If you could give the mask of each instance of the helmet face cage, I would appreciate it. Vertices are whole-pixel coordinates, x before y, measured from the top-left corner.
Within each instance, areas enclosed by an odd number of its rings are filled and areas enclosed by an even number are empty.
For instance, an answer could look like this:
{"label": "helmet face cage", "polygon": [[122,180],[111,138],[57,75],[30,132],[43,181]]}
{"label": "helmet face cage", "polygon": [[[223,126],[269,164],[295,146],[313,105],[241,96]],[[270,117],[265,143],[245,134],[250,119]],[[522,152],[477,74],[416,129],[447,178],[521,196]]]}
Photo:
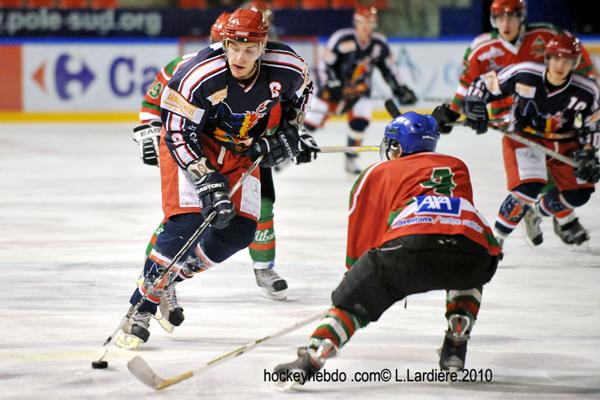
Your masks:
{"label": "helmet face cage", "polygon": [[493,28],[497,30],[495,19],[499,16],[509,16],[514,15],[520,18],[521,23],[524,23],[526,19],[526,5],[525,0],[494,0],[490,8],[490,22]]}
{"label": "helmet face cage", "polygon": [[546,46],[544,54],[546,65],[551,57],[559,57],[568,58],[573,60],[573,64],[572,68],[573,70],[577,67],[581,60],[581,45],[579,39],[568,33],[564,32],[556,35],[551,38]]}

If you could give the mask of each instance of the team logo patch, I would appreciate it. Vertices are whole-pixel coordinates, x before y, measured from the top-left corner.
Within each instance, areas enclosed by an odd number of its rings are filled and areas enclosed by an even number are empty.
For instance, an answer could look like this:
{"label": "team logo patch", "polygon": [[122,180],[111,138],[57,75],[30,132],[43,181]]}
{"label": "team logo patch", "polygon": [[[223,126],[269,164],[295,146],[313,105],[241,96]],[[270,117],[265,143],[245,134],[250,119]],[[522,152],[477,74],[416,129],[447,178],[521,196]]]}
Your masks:
{"label": "team logo patch", "polygon": [[281,89],[282,89],[281,83],[277,81],[276,81],[269,83],[269,90],[270,88],[272,98],[276,98],[279,97]]}
{"label": "team logo patch", "polygon": [[347,40],[347,41],[342,42],[338,45],[338,49],[340,53],[347,53],[354,52],[356,49],[356,44],[355,42],[351,40]]}
{"label": "team logo patch", "polygon": [[455,216],[459,216],[461,213],[461,203],[460,198],[443,196],[417,196],[415,198],[417,206],[416,215],[423,214],[433,214]]}
{"label": "team logo patch", "polygon": [[227,86],[223,89],[219,90],[215,92],[206,98],[211,102],[213,106],[222,102],[227,96],[228,91],[228,87]]}
{"label": "team logo patch", "polygon": [[515,88],[515,92],[524,98],[528,98],[531,99],[535,97],[536,89],[535,87],[523,84],[524,83],[516,83]]}
{"label": "team logo patch", "polygon": [[167,86],[163,94],[161,102],[161,107],[188,119],[197,124],[201,122],[204,110],[188,102],[181,94]]}
{"label": "team logo patch", "polygon": [[493,95],[497,95],[501,94],[501,93],[498,80],[496,70],[495,72],[494,70],[487,73],[482,76],[484,82],[487,88]]}

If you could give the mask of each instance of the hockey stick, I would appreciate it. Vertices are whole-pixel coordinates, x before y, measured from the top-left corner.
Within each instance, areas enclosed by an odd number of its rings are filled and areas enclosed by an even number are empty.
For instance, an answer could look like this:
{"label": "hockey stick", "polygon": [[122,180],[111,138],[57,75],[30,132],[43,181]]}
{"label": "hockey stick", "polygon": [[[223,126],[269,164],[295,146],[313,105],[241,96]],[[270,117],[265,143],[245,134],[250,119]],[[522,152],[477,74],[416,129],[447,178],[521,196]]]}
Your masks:
{"label": "hockey stick", "polygon": [[223,354],[207,362],[202,366],[192,370],[189,370],[171,378],[162,378],[156,374],[142,357],[138,356],[133,357],[127,364],[129,371],[141,382],[157,391],[161,390],[197,375],[215,366],[249,351],[269,340],[279,337],[298,329],[314,321],[323,317],[328,311],[324,311],[310,317],[278,331],[272,334],[255,340],[233,350]]}
{"label": "hockey stick", "polygon": [[329,146],[325,147],[320,147],[320,153],[338,153],[342,152],[347,153],[372,152],[380,151],[380,146]]}
{"label": "hockey stick", "polygon": [[[217,214],[214,210],[203,222],[174,257],[162,273],[158,276],[153,285],[153,289],[163,289],[171,283],[171,277],[174,276],[172,268],[206,229],[210,224]],[[99,358],[91,364],[102,362],[108,351],[108,346],[127,321],[139,308],[147,298],[147,294],[144,294],[137,303],[131,306],[121,321],[118,326],[102,345]],[[230,196],[237,192],[247,178],[259,165],[264,156],[259,156],[230,190],[229,195]]]}
{"label": "hockey stick", "polygon": [[397,117],[401,115],[400,109],[399,108],[394,99],[388,99],[384,102],[384,106],[386,110],[390,115],[391,117],[395,119]]}

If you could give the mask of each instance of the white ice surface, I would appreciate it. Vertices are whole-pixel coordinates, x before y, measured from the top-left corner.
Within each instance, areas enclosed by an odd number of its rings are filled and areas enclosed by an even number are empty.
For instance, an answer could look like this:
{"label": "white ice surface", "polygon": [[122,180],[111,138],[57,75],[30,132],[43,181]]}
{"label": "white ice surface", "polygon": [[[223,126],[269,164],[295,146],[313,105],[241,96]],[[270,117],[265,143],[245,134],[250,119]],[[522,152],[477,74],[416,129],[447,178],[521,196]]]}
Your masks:
{"label": "white ice surface", "polygon": [[[147,241],[161,219],[158,169],[141,165],[127,124],[49,124],[19,125],[3,124],[0,128],[0,258],[2,278],[0,316],[0,399],[130,399],[141,398],[180,399],[286,399],[367,399],[425,398],[472,399],[542,398],[547,399],[600,398],[600,199],[597,195],[577,212],[592,237],[589,250],[568,248],[555,237],[549,220],[544,221],[545,242],[539,248],[528,248],[518,231],[506,242],[506,256],[492,282],[485,288],[480,316],[468,346],[467,368],[492,370],[492,383],[356,383],[310,383],[294,394],[277,393],[263,380],[264,370],[295,358],[295,348],[303,344],[316,324],[311,324],[162,392],[154,392],[137,381],[126,369],[126,360],[139,353],[160,375],[169,377],[196,368],[216,356],[271,333],[327,308],[330,293],[344,274],[347,195],[353,182],[343,173],[343,155],[322,154],[314,164],[291,167],[276,176],[277,269],[290,285],[288,301],[276,302],[262,298],[255,283],[247,251],[240,252],[221,265],[177,287],[187,321],[170,336],[153,321],[150,342],[137,354],[110,347],[107,370],[92,370],[89,365],[105,338],[114,330],[128,307],[128,299],[141,268]],[[399,375],[437,368],[436,350],[441,344],[445,327],[443,291],[409,297],[407,310],[399,303],[374,324],[357,333],[339,357],[328,362],[327,369],[345,372],[349,380],[356,371],[398,370]],[[441,140],[438,150],[461,157],[471,169],[477,206],[491,222],[506,193],[498,132],[478,136],[459,128]],[[316,136],[321,145],[345,145],[345,124],[333,121]],[[373,123],[364,144],[379,144],[383,123]],[[359,160],[364,166],[378,158],[378,154],[366,154]]]}

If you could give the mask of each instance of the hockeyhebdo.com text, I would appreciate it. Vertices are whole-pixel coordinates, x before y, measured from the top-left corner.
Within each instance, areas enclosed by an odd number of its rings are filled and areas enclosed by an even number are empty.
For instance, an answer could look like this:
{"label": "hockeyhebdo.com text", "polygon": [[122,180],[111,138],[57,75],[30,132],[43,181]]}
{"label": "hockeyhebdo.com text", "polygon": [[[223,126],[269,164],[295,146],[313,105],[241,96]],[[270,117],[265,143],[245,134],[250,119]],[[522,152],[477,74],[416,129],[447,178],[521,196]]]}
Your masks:
{"label": "hockeyhebdo.com text", "polygon": [[162,15],[157,12],[116,11],[111,9],[98,11],[92,10],[74,10],[64,14],[57,10],[41,9],[33,10],[13,10],[0,12],[0,33],[11,35],[19,35],[43,31],[48,33],[66,31],[72,33],[94,32],[105,35],[113,32],[122,34],[138,32],[151,36],[158,36],[162,30]]}

